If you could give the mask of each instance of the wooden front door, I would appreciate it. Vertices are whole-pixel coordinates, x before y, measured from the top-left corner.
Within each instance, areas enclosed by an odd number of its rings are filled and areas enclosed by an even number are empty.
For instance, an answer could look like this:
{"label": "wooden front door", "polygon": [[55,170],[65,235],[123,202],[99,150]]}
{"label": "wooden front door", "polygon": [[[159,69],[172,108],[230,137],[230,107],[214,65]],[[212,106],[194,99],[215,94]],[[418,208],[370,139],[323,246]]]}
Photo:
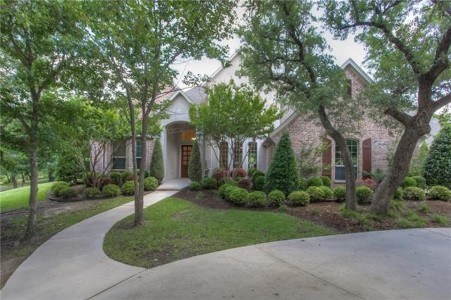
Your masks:
{"label": "wooden front door", "polygon": [[187,178],[188,176],[188,168],[191,154],[192,150],[192,145],[182,145],[181,148],[181,177],[183,178]]}

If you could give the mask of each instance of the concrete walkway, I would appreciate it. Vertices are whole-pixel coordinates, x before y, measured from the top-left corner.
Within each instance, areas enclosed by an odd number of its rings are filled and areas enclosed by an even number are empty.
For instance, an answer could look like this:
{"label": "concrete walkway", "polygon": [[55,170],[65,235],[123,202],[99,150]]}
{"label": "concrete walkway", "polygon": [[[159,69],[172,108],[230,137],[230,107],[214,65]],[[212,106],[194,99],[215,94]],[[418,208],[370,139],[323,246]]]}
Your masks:
{"label": "concrete walkway", "polygon": [[[198,256],[150,269],[128,266],[110,259],[103,253],[102,246],[104,235],[114,223],[133,212],[133,204],[129,203],[98,215],[77,224],[57,234],[39,248],[17,269],[1,292],[1,299],[200,299],[418,299],[451,299],[451,229],[420,229],[374,232],[282,241],[239,248]],[[145,197],[145,206],[150,205],[175,193],[177,191],[157,191]]]}
{"label": "concrete walkway", "polygon": [[[24,261],[8,280],[1,292],[1,300],[14,299],[86,299],[127,279],[145,270],[144,268],[133,267],[112,260],[103,253],[103,239],[108,230],[118,221],[129,215],[134,213],[134,203],[131,202],[85,220],[70,227],[55,235],[37,249],[28,259]],[[165,182],[158,188],[164,188],[164,191],[158,190],[144,197],[144,208],[176,193],[180,189],[188,185],[191,181],[184,179]]]}

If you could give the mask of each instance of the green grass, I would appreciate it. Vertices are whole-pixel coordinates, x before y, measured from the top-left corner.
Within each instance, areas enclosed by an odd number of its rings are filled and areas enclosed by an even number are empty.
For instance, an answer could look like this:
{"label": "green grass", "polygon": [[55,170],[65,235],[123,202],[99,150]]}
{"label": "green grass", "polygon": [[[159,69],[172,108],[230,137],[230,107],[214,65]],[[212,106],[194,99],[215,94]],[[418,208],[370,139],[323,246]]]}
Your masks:
{"label": "green grass", "polygon": [[334,230],[303,221],[283,213],[231,209],[223,210],[218,210],[199,207],[191,202],[175,198],[168,198],[144,210],[146,224],[137,228],[132,227],[133,217],[128,217],[116,224],[108,233],[104,241],[104,251],[112,258],[127,264],[149,268],[177,260],[201,254],[237,247],[272,241],[334,234]]}
{"label": "green grass", "polygon": [[[14,189],[2,192],[0,192],[0,211],[15,209],[20,208],[25,208],[29,207],[29,202],[30,187],[22,187],[20,188]],[[42,201],[46,199],[46,196],[50,189],[53,183],[43,183],[38,185],[38,201]]]}

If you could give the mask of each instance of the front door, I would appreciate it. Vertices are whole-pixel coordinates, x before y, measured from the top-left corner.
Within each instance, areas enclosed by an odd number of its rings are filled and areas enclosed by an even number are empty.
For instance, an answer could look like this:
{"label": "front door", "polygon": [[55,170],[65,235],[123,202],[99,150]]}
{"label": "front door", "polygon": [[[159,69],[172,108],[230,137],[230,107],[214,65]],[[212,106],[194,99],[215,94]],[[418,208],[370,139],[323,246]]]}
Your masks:
{"label": "front door", "polygon": [[182,145],[181,148],[181,177],[183,178],[187,178],[188,176],[188,168],[191,154],[192,150],[192,145]]}

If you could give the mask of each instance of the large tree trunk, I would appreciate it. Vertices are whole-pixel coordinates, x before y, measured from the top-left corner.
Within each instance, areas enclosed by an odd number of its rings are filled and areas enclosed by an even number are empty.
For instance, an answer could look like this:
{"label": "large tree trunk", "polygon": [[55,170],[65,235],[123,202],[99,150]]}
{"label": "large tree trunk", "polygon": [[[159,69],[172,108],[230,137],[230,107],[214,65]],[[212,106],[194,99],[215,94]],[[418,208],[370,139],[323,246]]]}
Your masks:
{"label": "large tree trunk", "polygon": [[356,210],[357,206],[356,196],[355,189],[355,182],[356,176],[352,159],[346,140],[340,132],[334,128],[328,117],[324,107],[321,106],[318,111],[319,118],[328,135],[332,137],[340,150],[342,155],[345,168],[346,190],[346,203],[345,205],[346,209]]}
{"label": "large tree trunk", "polygon": [[13,185],[13,189],[19,188],[18,187],[18,185],[16,175],[17,175],[15,171],[11,173],[11,182]]}
{"label": "large tree trunk", "polygon": [[137,194],[135,197],[136,204],[135,211],[135,225],[140,225],[144,223],[143,208],[144,184],[146,165],[145,163],[147,159],[147,136],[146,134],[148,126],[148,117],[144,116],[142,121],[141,146],[141,157],[139,177],[139,182]]}
{"label": "large tree trunk", "polygon": [[385,178],[377,188],[371,204],[370,211],[376,213],[387,213],[389,208],[390,201],[394,195],[397,188],[408,173],[411,160],[415,149],[419,139],[430,131],[429,123],[431,114],[425,112],[419,111],[417,115],[422,117],[414,117],[409,123],[405,125],[405,130],[396,149],[392,164],[387,173]]}

